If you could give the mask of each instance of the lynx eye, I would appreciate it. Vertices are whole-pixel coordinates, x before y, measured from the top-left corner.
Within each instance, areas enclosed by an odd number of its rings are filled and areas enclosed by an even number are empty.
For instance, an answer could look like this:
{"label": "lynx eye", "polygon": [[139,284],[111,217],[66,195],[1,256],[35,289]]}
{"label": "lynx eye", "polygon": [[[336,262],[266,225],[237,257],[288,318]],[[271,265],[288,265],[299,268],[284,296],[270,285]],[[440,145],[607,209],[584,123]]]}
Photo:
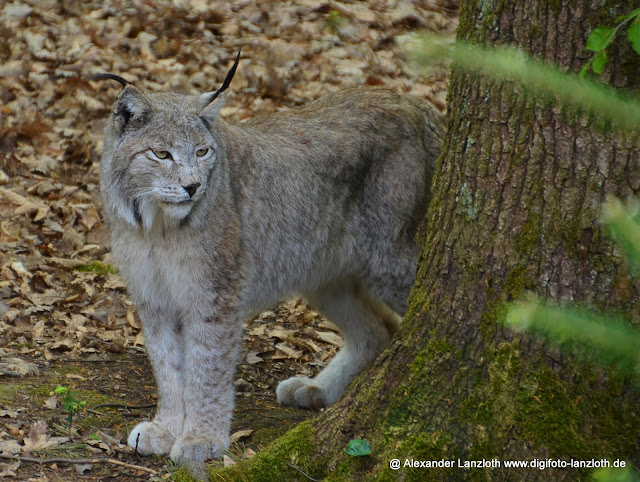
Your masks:
{"label": "lynx eye", "polygon": [[171,155],[168,151],[164,150],[152,150],[152,151],[157,158],[163,160],[172,159]]}
{"label": "lynx eye", "polygon": [[206,155],[208,151],[208,148],[201,148],[196,151],[196,155],[199,157],[202,157]]}

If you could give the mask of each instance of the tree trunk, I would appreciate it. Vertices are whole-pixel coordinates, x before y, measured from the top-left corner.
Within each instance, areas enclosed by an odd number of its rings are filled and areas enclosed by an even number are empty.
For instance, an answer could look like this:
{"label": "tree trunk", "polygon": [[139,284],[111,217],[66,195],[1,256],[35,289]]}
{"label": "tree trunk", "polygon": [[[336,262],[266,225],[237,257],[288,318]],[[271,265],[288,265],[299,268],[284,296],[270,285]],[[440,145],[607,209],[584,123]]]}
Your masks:
{"label": "tree trunk", "polygon": [[[556,302],[579,302],[598,310],[614,310],[634,320],[639,320],[638,279],[631,279],[598,219],[607,194],[625,198],[640,195],[640,150],[636,136],[614,132],[594,119],[508,82],[499,83],[454,69],[450,81],[446,137],[435,176],[433,200],[421,229],[424,245],[420,268],[402,329],[392,345],[365,375],[359,377],[342,400],[299,430],[280,447],[297,447],[297,457],[288,461],[315,477],[332,474],[340,479],[399,478],[410,480],[450,479],[533,480],[575,479],[591,472],[585,468],[506,469],[503,461],[621,459],[640,467],[640,401],[637,378],[625,378],[537,340],[535,336],[514,333],[502,325],[505,304],[532,294]],[[614,25],[617,16],[634,10],[631,2],[529,0],[514,2],[472,0],[463,2],[458,37],[475,43],[491,45],[510,44],[576,72],[591,55],[583,49],[589,32],[600,25]],[[640,62],[621,31],[609,51],[609,63],[602,79],[613,85],[637,91],[640,86]],[[454,460],[454,467],[389,469],[390,459]],[[373,452],[369,457],[347,457],[343,448],[354,437],[371,441]],[[497,458],[502,468],[459,469],[458,462]],[[271,461],[279,475],[300,476],[276,457]]]}

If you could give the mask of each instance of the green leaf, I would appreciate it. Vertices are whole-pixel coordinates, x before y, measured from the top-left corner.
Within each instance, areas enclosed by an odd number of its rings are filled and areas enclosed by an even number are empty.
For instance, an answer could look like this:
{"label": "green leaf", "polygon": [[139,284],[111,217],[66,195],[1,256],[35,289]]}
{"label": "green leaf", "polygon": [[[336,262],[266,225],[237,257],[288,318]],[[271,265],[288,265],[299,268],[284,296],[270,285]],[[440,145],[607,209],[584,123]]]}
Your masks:
{"label": "green leaf", "polygon": [[589,62],[585,63],[585,64],[580,71],[578,75],[578,76],[580,79],[584,79],[587,72],[592,63],[593,59],[592,58]]}
{"label": "green leaf", "polygon": [[606,65],[607,60],[606,53],[605,51],[601,51],[597,53],[596,54],[593,59],[593,71],[598,74],[602,73]]}
{"label": "green leaf", "polygon": [[371,454],[371,448],[369,442],[364,440],[358,439],[354,439],[349,442],[345,450],[345,453],[350,456],[362,456]]}
{"label": "green leaf", "polygon": [[631,23],[627,30],[627,35],[628,39],[631,43],[634,50],[640,55],[640,17],[636,17]]}
{"label": "green leaf", "polygon": [[596,52],[602,51],[610,42],[614,32],[613,28],[605,26],[601,26],[592,31],[587,40],[586,49]]}
{"label": "green leaf", "polygon": [[622,23],[625,20],[630,19],[640,14],[640,8],[634,10],[628,14],[621,15],[616,18],[615,23],[618,24]]}

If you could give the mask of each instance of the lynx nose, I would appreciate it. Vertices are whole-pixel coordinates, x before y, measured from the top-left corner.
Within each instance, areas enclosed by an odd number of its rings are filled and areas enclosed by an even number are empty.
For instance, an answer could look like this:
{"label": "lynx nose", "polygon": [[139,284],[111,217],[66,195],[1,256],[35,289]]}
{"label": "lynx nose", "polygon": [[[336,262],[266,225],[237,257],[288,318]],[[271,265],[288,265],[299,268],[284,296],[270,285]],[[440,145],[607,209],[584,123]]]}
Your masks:
{"label": "lynx nose", "polygon": [[193,183],[191,184],[186,186],[182,186],[184,190],[188,193],[189,197],[193,197],[197,190],[200,186],[202,184],[198,183]]}

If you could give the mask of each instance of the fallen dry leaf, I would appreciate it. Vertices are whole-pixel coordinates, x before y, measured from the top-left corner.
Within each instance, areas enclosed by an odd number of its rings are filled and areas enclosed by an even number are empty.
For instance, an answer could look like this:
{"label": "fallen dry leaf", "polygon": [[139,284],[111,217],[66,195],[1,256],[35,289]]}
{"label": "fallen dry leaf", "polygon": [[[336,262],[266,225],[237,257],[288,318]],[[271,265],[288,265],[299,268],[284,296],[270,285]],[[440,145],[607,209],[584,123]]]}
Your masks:
{"label": "fallen dry leaf", "polygon": [[249,335],[254,336],[263,336],[265,333],[268,325],[262,324],[255,327],[250,330]]}
{"label": "fallen dry leaf", "polygon": [[75,464],[74,467],[77,475],[82,476],[86,476],[89,471],[93,468],[93,464]]}
{"label": "fallen dry leaf", "polygon": [[258,352],[248,352],[245,358],[245,361],[249,364],[255,364],[259,363],[264,362],[264,360],[258,356]]}
{"label": "fallen dry leaf", "polygon": [[30,429],[27,437],[25,437],[23,451],[29,452],[43,448],[47,446],[50,438],[49,429],[47,423],[41,419],[33,424]]}
{"label": "fallen dry leaf", "polygon": [[253,432],[253,430],[241,430],[231,434],[230,439],[230,443],[234,443],[243,438],[250,436]]}
{"label": "fallen dry leaf", "polygon": [[286,354],[288,358],[290,358],[297,359],[301,357],[302,353],[301,351],[296,350],[284,343],[279,343],[275,345],[277,349],[281,351]]}
{"label": "fallen dry leaf", "polygon": [[296,330],[284,330],[279,327],[276,327],[276,328],[270,331],[268,337],[269,338],[278,338],[281,340],[285,341],[291,339],[296,334]]}
{"label": "fallen dry leaf", "polygon": [[21,376],[34,376],[39,375],[39,371],[38,367],[34,364],[26,361],[20,358],[14,358],[0,359],[0,370],[9,372],[14,373]]}
{"label": "fallen dry leaf", "polygon": [[132,311],[128,311],[126,317],[127,323],[132,327],[137,329],[141,329],[141,326],[139,322]]}
{"label": "fallen dry leaf", "polygon": [[[20,467],[21,461],[16,461],[14,462],[4,463],[0,463],[0,477],[15,477],[17,469]],[[0,446],[0,452],[2,449]]]}
{"label": "fallen dry leaf", "polygon": [[22,205],[28,202],[27,198],[22,196],[10,189],[0,188],[0,197],[11,203],[15,205]]}
{"label": "fallen dry leaf", "polygon": [[58,396],[55,394],[45,400],[44,407],[52,410],[57,408],[58,404]]}
{"label": "fallen dry leaf", "polygon": [[20,453],[23,447],[15,440],[11,439],[10,440],[0,441],[0,453],[7,455],[16,455]]}
{"label": "fallen dry leaf", "polygon": [[316,336],[318,339],[336,346],[341,347],[343,343],[342,337],[332,332],[317,331]]}

